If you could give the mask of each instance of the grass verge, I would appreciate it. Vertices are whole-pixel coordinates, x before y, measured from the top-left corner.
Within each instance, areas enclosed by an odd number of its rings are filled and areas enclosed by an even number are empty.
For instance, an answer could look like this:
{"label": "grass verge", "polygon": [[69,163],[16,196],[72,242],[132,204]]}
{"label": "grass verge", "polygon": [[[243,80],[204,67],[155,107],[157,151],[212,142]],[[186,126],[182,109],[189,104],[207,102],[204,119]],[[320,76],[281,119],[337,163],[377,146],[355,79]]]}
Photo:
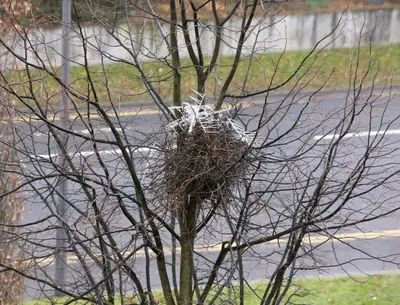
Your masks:
{"label": "grass verge", "polygon": [[[355,80],[356,85],[368,70],[368,74],[364,80],[364,85],[377,84],[383,84],[387,78],[391,78],[394,84],[400,84],[400,44],[387,46],[376,46],[372,48],[323,50],[317,52],[307,59],[290,82],[275,91],[287,91],[293,88],[313,89],[322,87],[330,88],[346,87]],[[149,94],[144,84],[144,80],[134,65],[124,64],[111,64],[103,66],[90,66],[88,72],[82,67],[73,67],[71,71],[72,88],[74,92],[94,100],[95,94],[99,102],[109,103],[143,101],[149,99]],[[242,58],[228,93],[237,94],[262,90],[282,84],[291,76],[308,54],[306,51],[288,52],[283,54],[271,53]],[[27,96],[30,83],[26,81],[30,79],[34,93],[41,103],[58,105],[60,87],[54,78],[46,72],[32,70],[29,78],[26,71],[10,71],[7,76],[10,82],[14,83],[14,89],[23,95]],[[143,63],[143,68],[149,81],[160,95],[166,100],[171,100],[172,76],[172,69],[167,61]],[[208,97],[217,96],[232,67],[233,57],[221,57],[218,61],[213,73],[208,79],[206,87],[206,93]],[[197,89],[197,80],[195,68],[188,60],[182,60],[182,97],[192,94],[191,89]],[[88,82],[88,74],[93,84],[93,89]],[[54,74],[59,74],[59,70],[54,70]]]}
{"label": "grass verge", "polygon": [[[353,277],[355,278],[344,277],[332,279],[325,279],[312,278],[294,281],[294,286],[301,286],[303,296],[293,296],[290,301],[295,304],[326,305],[396,305],[400,304],[400,274],[392,275],[379,275],[364,277]],[[40,299],[23,302],[20,304],[30,305],[64,304],[67,299],[64,298],[56,300],[50,300]],[[260,303],[259,298],[251,292],[249,288],[246,288],[246,295],[244,304],[249,305],[255,305]],[[261,282],[251,286],[256,292],[262,295],[263,288],[265,288],[265,283]],[[89,304],[83,301],[71,303],[75,305]],[[160,304],[164,303],[159,299]],[[222,300],[216,303],[221,304]],[[233,294],[232,299],[236,299]]]}

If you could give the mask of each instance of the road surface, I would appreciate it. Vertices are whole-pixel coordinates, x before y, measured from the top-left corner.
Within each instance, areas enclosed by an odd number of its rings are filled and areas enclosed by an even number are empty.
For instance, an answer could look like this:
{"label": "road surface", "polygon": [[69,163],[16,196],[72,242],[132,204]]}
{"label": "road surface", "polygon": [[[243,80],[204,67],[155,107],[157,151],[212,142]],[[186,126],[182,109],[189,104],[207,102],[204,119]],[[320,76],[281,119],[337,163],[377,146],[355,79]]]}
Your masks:
{"label": "road surface", "polygon": [[[360,224],[355,228],[351,228],[331,239],[318,237],[311,238],[308,242],[313,245],[323,243],[315,252],[315,269],[312,261],[299,268],[297,276],[302,277],[321,275],[371,274],[400,271],[398,267],[400,250],[400,212],[398,211],[386,217]],[[301,113],[301,123],[291,133],[292,141],[286,144],[284,153],[288,155],[295,152],[301,138],[308,132],[307,145],[313,148],[316,154],[325,149],[328,144],[339,136],[333,128],[341,118],[343,108],[345,104],[345,95],[340,92],[325,96],[313,97],[310,101],[307,97],[293,98],[289,107],[282,107],[278,112],[273,113],[283,96],[272,96],[268,98],[266,116],[272,113],[270,122],[275,128],[263,128],[257,136],[260,144],[267,138],[274,139],[291,129]],[[396,148],[400,143],[400,95],[388,98],[389,94],[386,90],[379,101],[371,102],[374,106],[361,113],[346,136],[347,144],[342,149],[347,150],[338,158],[338,163],[354,162],[363,151],[368,140],[375,137],[384,139],[385,146],[390,152],[390,159],[394,167],[400,163],[400,153]],[[152,109],[122,105],[120,115],[116,129],[121,134],[125,131],[125,138],[131,145],[137,160],[137,170],[142,177],[148,173],[153,164],[147,161],[153,150],[163,139],[159,129],[163,124],[157,111]],[[36,159],[42,161],[57,158],[54,140],[47,128],[43,123],[33,121],[28,124],[20,120],[18,127],[27,154],[20,156],[26,171],[37,174],[38,170],[31,161]],[[274,269],[268,264],[280,257],[271,255],[285,244],[284,239],[277,243],[265,243],[245,253],[245,267],[248,281],[259,281],[267,278]],[[92,144],[84,138],[92,134],[86,119],[73,118],[72,129],[76,134],[70,142],[69,153],[78,164],[83,159],[95,158]],[[215,260],[220,244],[229,228],[216,222],[212,232],[199,237],[196,245],[198,253],[197,262],[200,266],[204,260]],[[121,152],[108,143],[99,143],[97,149],[121,185],[129,179],[120,158]],[[262,97],[245,102],[240,117],[247,125],[248,130],[253,131],[257,125],[257,119],[249,120],[261,113]],[[49,213],[39,197],[32,197],[27,200],[24,223],[33,223]],[[91,116],[95,125],[94,134],[98,139],[114,139],[110,128],[95,114]],[[396,208],[396,201],[390,200],[390,206],[381,206],[377,211],[371,211],[371,202],[364,202],[362,197],[352,200],[354,210],[379,213],[384,209]],[[70,185],[69,197],[76,201],[84,202],[83,196],[77,185]],[[29,280],[26,298],[36,296],[37,285]],[[50,274],[54,271],[53,260],[49,258],[40,262]],[[138,255],[135,263],[140,274],[144,274],[144,258]],[[264,223],[266,215],[261,212],[252,221],[258,221],[260,225]],[[119,242],[123,243],[130,238],[129,234],[121,233]],[[71,266],[79,263],[72,254],[68,259]],[[121,218],[117,226],[128,227],[129,223]],[[390,198],[397,190],[388,190],[384,195]],[[153,283],[155,288],[160,288],[158,279],[154,276]],[[43,175],[48,171],[42,163]],[[48,242],[55,242],[50,236]],[[262,257],[269,257],[268,263]],[[375,193],[379,198],[383,193]],[[132,191],[127,185],[127,192]],[[389,106],[385,106],[389,98]],[[151,267],[155,267],[153,259]],[[315,157],[310,163],[316,162]],[[93,161],[94,168],[98,165]],[[169,252],[166,259],[170,259]],[[39,187],[45,187],[39,183]]]}

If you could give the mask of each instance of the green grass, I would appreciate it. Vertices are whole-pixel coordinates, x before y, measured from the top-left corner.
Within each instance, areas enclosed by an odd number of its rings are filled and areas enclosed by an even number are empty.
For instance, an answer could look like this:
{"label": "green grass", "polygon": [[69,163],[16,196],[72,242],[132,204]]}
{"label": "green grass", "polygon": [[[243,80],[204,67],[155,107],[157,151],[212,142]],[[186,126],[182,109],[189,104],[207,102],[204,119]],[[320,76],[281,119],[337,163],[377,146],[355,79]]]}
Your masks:
{"label": "green grass", "polygon": [[312,9],[310,10],[315,10],[321,7],[326,5],[326,0],[308,0],[307,3],[308,8]]}
{"label": "green grass", "polygon": [[[301,297],[294,297],[290,300],[295,304],[330,305],[400,305],[400,275],[377,275],[366,277],[356,277],[353,279],[347,277],[332,279],[324,279],[312,278],[304,280],[298,280],[293,283],[302,287],[302,292],[307,296]],[[250,294],[250,289],[246,288],[246,294],[245,305],[254,305],[259,304],[259,299],[254,294]],[[46,305],[52,303],[48,300],[33,300],[21,303],[25,305]],[[266,283],[256,283],[252,288],[261,295]],[[54,304],[64,304],[66,299],[59,299],[58,301],[52,300]],[[85,304],[85,302],[76,302],[71,304],[79,305]]]}
{"label": "green grass", "polygon": [[[332,279],[318,279],[314,278],[305,280],[297,281],[295,283],[305,288],[307,296],[303,297],[294,297],[290,300],[296,304],[329,305],[400,305],[400,275],[378,275],[367,277],[356,277],[353,279],[347,277]],[[244,304],[249,305],[260,304],[256,298],[251,298]]]}
{"label": "green grass", "polygon": [[[342,49],[320,51],[313,55],[307,60],[293,79],[279,90],[287,91],[294,87],[306,89],[314,89],[323,86],[327,88],[346,87],[356,74],[358,81],[366,73],[369,64],[373,64],[364,84],[370,85],[374,78],[378,85],[383,84],[388,77],[395,83],[400,84],[400,44],[384,47],[374,47],[370,53],[368,47],[357,50]],[[258,56],[243,58],[239,65],[234,79],[229,89],[230,93],[252,92],[280,85],[290,77],[309,52],[300,52],[287,52],[283,55],[274,53]],[[149,98],[146,88],[138,71],[134,65],[122,64],[111,64],[104,67],[96,66],[91,66],[89,72],[99,101],[107,103],[143,101]],[[167,100],[171,100],[172,74],[169,62],[158,62],[144,63],[143,68],[149,80],[161,96]],[[59,85],[52,77],[43,72],[37,71],[31,71],[32,86],[36,96],[41,98],[42,103],[49,102],[55,104],[59,104]],[[230,71],[233,57],[221,57],[218,61],[214,72],[209,78],[206,84],[206,96],[217,96],[221,86]],[[73,67],[71,71],[72,87],[76,93],[89,96],[92,100],[95,92],[89,88],[87,73],[83,67]],[[191,95],[191,89],[196,89],[197,80],[195,70],[188,59],[181,60],[182,70],[182,90],[183,96]],[[28,77],[25,71],[11,72],[7,74],[9,81],[14,82],[14,89],[23,94],[28,94]],[[355,70],[355,63],[359,57],[358,70]],[[53,72],[59,75],[59,70]]]}

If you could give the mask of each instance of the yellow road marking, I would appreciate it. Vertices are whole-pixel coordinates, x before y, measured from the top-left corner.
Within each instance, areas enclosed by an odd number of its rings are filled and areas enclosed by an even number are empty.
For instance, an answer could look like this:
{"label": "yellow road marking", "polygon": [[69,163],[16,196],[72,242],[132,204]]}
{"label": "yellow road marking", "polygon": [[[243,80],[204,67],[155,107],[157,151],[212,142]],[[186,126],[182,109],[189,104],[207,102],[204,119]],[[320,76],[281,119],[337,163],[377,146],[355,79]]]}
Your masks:
{"label": "yellow road marking", "polygon": [[[357,240],[371,240],[381,238],[393,238],[400,237],[400,230],[387,230],[383,231],[361,232],[336,234],[333,236],[325,236],[317,235],[303,238],[303,243],[318,244],[323,243],[328,241],[333,242],[343,241],[347,242]],[[203,245],[199,245],[195,246],[195,251],[202,253],[221,251],[221,243],[215,243],[217,244]],[[55,261],[55,257],[53,256],[42,259],[33,259],[29,261],[42,265],[52,265]],[[258,247],[268,245],[275,245],[279,243],[288,243],[288,238],[282,238],[260,244],[254,247]],[[139,250],[134,253],[134,258],[141,258],[145,256],[145,250]],[[67,262],[75,262],[80,261],[76,255],[69,255],[67,258]],[[125,257],[132,255],[133,251],[126,251],[122,254]],[[172,252],[172,248],[165,248],[163,253],[168,254]],[[101,254],[92,254],[97,258],[101,258]],[[89,256],[85,256],[85,260],[92,260]],[[177,247],[176,251],[180,252],[181,248]]]}
{"label": "yellow road marking", "polygon": [[[122,111],[117,113],[111,112],[107,113],[109,117],[116,117],[117,115],[120,117],[147,115],[160,114],[160,110],[154,109],[137,109],[139,110]],[[33,114],[27,114],[29,115],[24,115],[14,119],[14,122],[29,122],[30,120],[35,121],[42,121],[37,115]],[[70,120],[73,120],[78,118],[82,118],[84,119],[88,117],[88,114],[71,113],[69,116]],[[47,116],[47,120],[52,121],[56,121],[60,120],[60,115]],[[92,119],[102,117],[97,113],[91,113],[90,116]],[[249,108],[251,106],[248,104],[241,104],[241,107],[245,108]],[[230,109],[232,105],[224,105],[223,108],[226,109]]]}
{"label": "yellow road marking", "polygon": [[[161,112],[156,109],[140,109],[136,111],[124,111],[117,113],[121,117],[128,116],[143,115],[147,115],[158,114]],[[25,122],[30,120],[28,119],[36,120],[40,120],[37,116],[33,114],[34,115],[28,115],[14,119],[15,122]],[[386,98],[393,97],[397,92],[385,90],[381,95],[381,98]],[[256,104],[260,104],[260,102],[255,102],[250,99],[250,102],[246,102],[239,104],[244,108],[248,108],[252,105]],[[70,114],[70,119],[81,118],[86,118],[88,115],[80,115],[76,114]],[[48,120],[56,121],[61,119],[58,115],[48,116]],[[91,118],[97,118],[102,117],[97,113],[91,114]],[[111,117],[116,117],[116,113],[107,113]],[[231,108],[231,105],[224,104],[223,108]],[[134,106],[134,102],[131,104]],[[265,99],[260,99],[263,101]]]}
{"label": "yellow road marking", "polygon": [[[361,232],[348,233],[336,234],[333,236],[320,236],[322,235],[307,236],[303,238],[303,242],[312,244],[319,243],[323,243],[329,241],[335,242],[340,241],[364,240],[370,240],[378,238],[391,238],[400,237],[400,230],[387,230],[383,231]],[[200,252],[216,251],[221,249],[221,243],[205,246],[198,246],[194,248]],[[287,238],[281,238],[259,244],[256,246],[262,246],[268,244],[272,244],[285,243],[289,242]]]}
{"label": "yellow road marking", "polygon": [[[118,116],[123,117],[129,116],[144,115],[159,114],[161,112],[158,110],[150,110],[152,109],[145,110],[141,109],[143,110],[133,111],[124,111],[120,112],[119,111]],[[41,120],[37,115],[33,114],[31,115],[27,115],[21,116],[13,120],[16,122],[29,122],[30,120],[35,121],[41,121]],[[69,118],[72,120],[78,118],[86,118],[89,116],[86,114],[82,114],[72,113],[74,114],[70,114]],[[52,115],[48,116],[47,115],[47,120],[52,121],[56,121],[60,120],[60,116],[58,115]],[[90,114],[90,118],[93,118],[91,119],[102,117],[97,113],[92,113],[94,114]],[[112,117],[116,117],[117,115],[118,114],[112,113],[108,113],[108,116]]]}

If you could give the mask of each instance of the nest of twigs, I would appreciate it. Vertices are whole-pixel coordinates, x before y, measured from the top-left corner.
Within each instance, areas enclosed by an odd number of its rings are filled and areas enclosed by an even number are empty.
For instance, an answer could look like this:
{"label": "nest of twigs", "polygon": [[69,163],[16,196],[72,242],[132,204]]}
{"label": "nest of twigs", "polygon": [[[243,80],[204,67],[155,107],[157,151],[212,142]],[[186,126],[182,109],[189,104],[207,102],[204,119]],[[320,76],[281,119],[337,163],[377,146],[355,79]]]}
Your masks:
{"label": "nest of twigs", "polygon": [[191,132],[183,132],[176,138],[172,142],[179,144],[175,146],[169,145],[166,149],[164,175],[166,191],[169,199],[175,207],[179,206],[185,198],[193,197],[203,202],[206,200],[212,200],[220,202],[220,200],[229,201],[240,178],[245,175],[249,162],[250,149],[249,144],[238,136],[234,129],[225,124],[219,124],[216,126],[205,130],[200,123],[196,123]]}

